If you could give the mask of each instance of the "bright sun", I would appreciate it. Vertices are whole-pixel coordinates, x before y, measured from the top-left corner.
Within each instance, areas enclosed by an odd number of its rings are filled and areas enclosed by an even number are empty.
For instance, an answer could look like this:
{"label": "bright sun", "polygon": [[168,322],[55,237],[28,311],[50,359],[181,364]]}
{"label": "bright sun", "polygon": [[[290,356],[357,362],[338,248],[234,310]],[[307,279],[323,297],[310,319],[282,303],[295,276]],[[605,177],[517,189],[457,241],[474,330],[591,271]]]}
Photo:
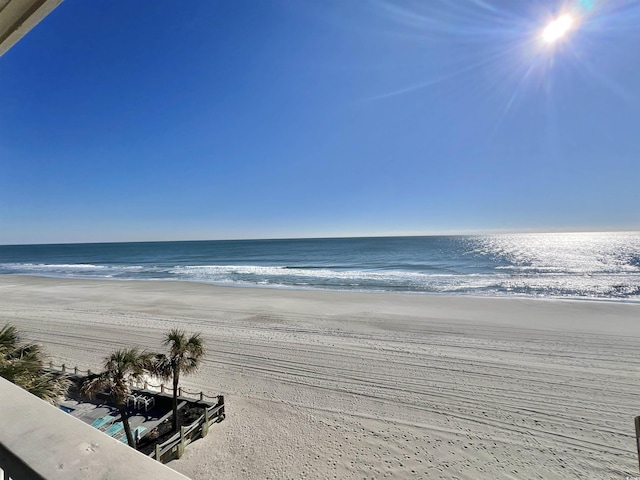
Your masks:
{"label": "bright sun", "polygon": [[559,17],[553,21],[547,26],[543,32],[542,37],[546,43],[554,43],[565,36],[574,25],[574,18],[568,14],[564,14]]}

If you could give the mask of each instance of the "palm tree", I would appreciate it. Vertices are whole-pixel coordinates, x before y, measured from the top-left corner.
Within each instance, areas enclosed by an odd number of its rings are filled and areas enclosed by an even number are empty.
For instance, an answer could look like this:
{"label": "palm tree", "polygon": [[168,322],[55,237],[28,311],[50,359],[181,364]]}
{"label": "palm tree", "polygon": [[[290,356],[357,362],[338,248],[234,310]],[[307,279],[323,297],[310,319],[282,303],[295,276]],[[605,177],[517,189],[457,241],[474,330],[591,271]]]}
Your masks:
{"label": "palm tree", "polygon": [[65,375],[44,370],[45,353],[39,345],[32,343],[24,343],[16,327],[8,323],[0,331],[0,375],[10,381],[49,403],[54,403],[66,394],[71,382]]}
{"label": "palm tree", "polygon": [[137,348],[119,349],[105,358],[104,369],[102,373],[89,377],[82,386],[82,392],[93,399],[97,393],[107,390],[111,401],[115,404],[119,411],[129,445],[135,449],[135,442],[132,434],[126,409],[127,398],[130,394],[129,379],[135,380],[141,377],[150,365],[152,354],[141,352]]}
{"label": "palm tree", "polygon": [[163,342],[164,345],[169,347],[169,355],[162,354],[156,355],[154,373],[158,376],[165,380],[172,379],[173,387],[173,419],[172,426],[174,431],[178,429],[177,401],[179,380],[181,373],[187,375],[196,371],[200,364],[201,360],[205,353],[204,344],[200,332],[189,337],[183,330],[173,329],[166,333]]}

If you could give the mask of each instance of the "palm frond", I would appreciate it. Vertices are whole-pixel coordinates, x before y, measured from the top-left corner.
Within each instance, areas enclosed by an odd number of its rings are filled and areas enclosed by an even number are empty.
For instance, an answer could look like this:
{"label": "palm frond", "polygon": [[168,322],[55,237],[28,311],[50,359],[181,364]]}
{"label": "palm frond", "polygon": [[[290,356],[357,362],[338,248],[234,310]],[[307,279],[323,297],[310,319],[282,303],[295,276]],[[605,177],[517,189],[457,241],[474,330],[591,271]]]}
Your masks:
{"label": "palm frond", "polygon": [[168,356],[163,361],[163,378],[168,379],[180,373],[189,374],[195,372],[198,368],[205,353],[204,342],[200,333],[193,334],[189,338],[184,331],[177,329],[173,329],[165,334],[164,344],[170,347]]}
{"label": "palm frond", "polygon": [[17,329],[14,325],[10,324],[6,324],[0,331],[0,354],[6,354],[6,352],[13,351],[20,342],[20,336]]}
{"label": "palm frond", "polygon": [[165,334],[165,337],[162,343],[166,346],[170,346],[171,353],[173,354],[174,351],[181,351],[186,341],[186,332],[180,329],[174,328]]}
{"label": "palm frond", "polygon": [[52,373],[46,372],[32,378],[28,386],[27,390],[38,397],[50,403],[55,403],[64,397],[70,386],[71,382],[66,376]]}
{"label": "palm frond", "polygon": [[181,371],[186,374],[190,374],[194,372],[199,368],[201,361],[201,357],[189,357],[183,359],[180,366]]}
{"label": "palm frond", "polygon": [[90,398],[95,398],[96,395],[111,388],[112,382],[111,378],[104,372],[100,374],[95,374],[87,378],[83,383],[81,387],[81,393],[86,396]]}
{"label": "palm frond", "polygon": [[127,349],[119,349],[107,356],[104,361],[104,369],[101,374],[88,378],[82,386],[82,392],[90,397],[94,397],[101,392],[108,393],[112,401],[119,405],[124,405],[131,390],[129,384],[129,380],[136,380],[153,367],[153,359],[156,354],[146,352],[142,352],[137,348],[129,348]]}
{"label": "palm frond", "polygon": [[164,381],[167,381],[171,379],[173,372],[173,366],[170,358],[163,354],[157,354],[153,356],[149,365],[149,370],[152,375],[160,378]]}
{"label": "palm frond", "polygon": [[7,324],[0,331],[0,375],[33,394],[47,401],[54,402],[67,391],[70,383],[66,378],[60,375],[45,372],[44,367],[45,354],[41,346],[34,343],[23,343],[19,332],[15,326]]}
{"label": "palm frond", "polygon": [[186,350],[189,351],[192,357],[199,357],[203,356],[205,352],[204,343],[200,333],[193,335],[187,340]]}

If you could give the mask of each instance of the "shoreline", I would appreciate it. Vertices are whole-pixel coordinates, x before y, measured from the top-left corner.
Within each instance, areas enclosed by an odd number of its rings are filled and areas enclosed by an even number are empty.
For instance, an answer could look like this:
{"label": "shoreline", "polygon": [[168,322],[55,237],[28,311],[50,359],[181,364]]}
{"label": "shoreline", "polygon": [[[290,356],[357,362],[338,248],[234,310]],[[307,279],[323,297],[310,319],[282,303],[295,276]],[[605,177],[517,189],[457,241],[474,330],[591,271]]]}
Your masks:
{"label": "shoreline", "polygon": [[506,478],[616,478],[634,475],[637,466],[632,417],[637,416],[638,344],[640,337],[640,304],[558,299],[450,296],[222,287],[188,282],[83,280],[0,274],[0,323],[13,322],[27,339],[42,343],[54,362],[95,370],[108,353],[125,345],[159,351],[162,334],[172,326],[203,334],[208,352],[198,373],[182,378],[182,387],[226,396],[228,419],[212,428],[209,436],[190,445],[183,458],[168,465],[195,480],[213,478],[380,478]]}
{"label": "shoreline", "polygon": [[485,295],[460,294],[416,291],[336,289],[317,287],[306,287],[282,285],[278,286],[253,284],[234,284],[226,285],[201,281],[157,278],[149,278],[145,279],[139,278],[132,279],[128,278],[87,278],[21,274],[6,274],[0,274],[0,279],[7,277],[48,279],[64,281],[66,280],[84,282],[127,282],[191,284],[208,286],[216,288],[269,290],[276,291],[328,292],[333,293],[346,293],[380,295],[399,295],[453,298],[492,299],[517,299],[549,301],[603,302],[618,304],[625,304],[640,305],[640,299],[587,297],[568,297],[546,297],[521,294]]}

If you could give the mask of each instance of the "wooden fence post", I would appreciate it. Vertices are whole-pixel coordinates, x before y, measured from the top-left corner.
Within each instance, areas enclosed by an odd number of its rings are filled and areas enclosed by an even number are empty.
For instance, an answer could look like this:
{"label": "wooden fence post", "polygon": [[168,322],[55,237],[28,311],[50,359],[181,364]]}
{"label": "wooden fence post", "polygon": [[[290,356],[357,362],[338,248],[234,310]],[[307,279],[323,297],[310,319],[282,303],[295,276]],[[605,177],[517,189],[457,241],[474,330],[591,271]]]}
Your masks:
{"label": "wooden fence post", "polygon": [[182,387],[179,387],[178,392],[178,396],[181,397],[182,397]]}
{"label": "wooden fence post", "polygon": [[165,391],[165,387],[163,383],[162,385],[161,383],[160,388],[161,393],[164,393]]}
{"label": "wooden fence post", "polygon": [[224,396],[219,394],[218,399],[218,406],[220,406],[220,408],[218,411],[218,421],[221,421],[225,419],[225,417]]}
{"label": "wooden fence post", "polygon": [[202,391],[200,393],[200,401],[203,401],[204,399],[204,395]]}
{"label": "wooden fence post", "polygon": [[209,429],[209,415],[208,408],[204,406],[204,423],[202,424],[201,433],[202,438],[206,437],[208,433]]}
{"label": "wooden fence post", "polygon": [[156,460],[162,463],[161,454],[161,448],[159,444],[156,444],[155,447],[155,456]]}
{"label": "wooden fence post", "polygon": [[78,368],[76,365],[74,368],[74,375],[77,375],[78,373]]}
{"label": "wooden fence post", "polygon": [[62,363],[61,368],[62,373],[65,373],[66,371],[66,366],[67,365],[63,364]]}
{"label": "wooden fence post", "polygon": [[635,419],[636,442],[636,444],[638,453],[639,469],[640,471],[640,416],[636,416]]}
{"label": "wooden fence post", "polygon": [[181,426],[180,429],[180,443],[178,444],[177,455],[177,459],[181,458],[184,453],[184,452],[186,445],[186,441],[185,437],[184,432],[185,427]]}

